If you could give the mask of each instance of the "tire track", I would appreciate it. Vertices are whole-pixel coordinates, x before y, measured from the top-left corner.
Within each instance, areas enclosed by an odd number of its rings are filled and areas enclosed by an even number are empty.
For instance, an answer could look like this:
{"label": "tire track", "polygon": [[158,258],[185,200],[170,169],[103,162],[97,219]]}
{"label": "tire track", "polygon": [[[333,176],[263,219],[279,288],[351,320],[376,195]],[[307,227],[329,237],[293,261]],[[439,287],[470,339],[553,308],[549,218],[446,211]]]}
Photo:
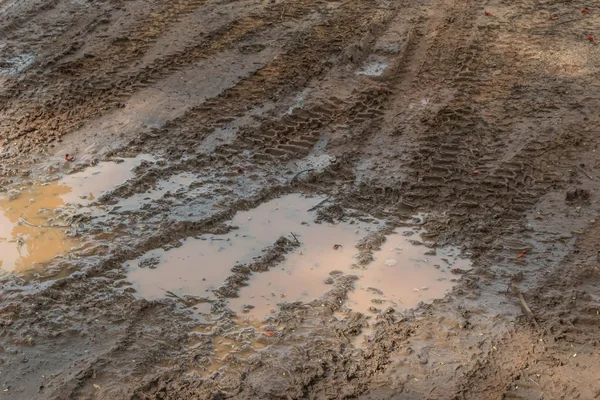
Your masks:
{"label": "tire track", "polygon": [[[212,56],[218,52],[233,46],[242,39],[250,36],[257,37],[271,25],[267,21],[280,16],[283,22],[296,19],[311,11],[316,3],[309,1],[295,4],[282,12],[279,6],[272,6],[263,14],[240,19],[209,35],[208,39],[158,60],[139,71],[123,74],[119,74],[115,77],[96,77],[75,80],[57,94],[50,91],[51,97],[41,101],[28,107],[19,107],[18,103],[11,105],[11,111],[18,110],[19,115],[30,114],[28,118],[22,118],[18,124],[9,124],[5,130],[5,136],[12,140],[43,129],[47,139],[53,140],[78,127],[86,120],[112,107],[118,106],[135,91],[148,86],[170,74],[199,60]],[[9,114],[11,119],[18,118]]]}
{"label": "tire track", "polygon": [[[370,10],[364,1],[350,6],[339,16],[307,32],[303,33],[287,46],[289,51],[266,65],[250,77],[199,106],[191,109],[184,115],[167,123],[164,127],[133,141],[132,145],[156,143],[164,135],[182,137],[177,147],[183,149],[203,138],[218,125],[240,116],[248,110],[259,106],[270,100],[276,100],[289,95],[304,87],[312,80],[326,73],[329,69],[321,62],[332,54],[339,54],[345,46],[361,37],[371,28],[372,19],[377,15],[377,10]],[[307,112],[297,111],[291,115],[265,122],[259,131],[268,130],[261,138],[254,137],[258,131],[252,128],[241,132],[240,139],[235,145],[237,149],[227,148],[218,150],[233,153],[254,145],[268,147],[273,145],[273,131],[282,128],[293,137],[297,137],[302,143],[290,144],[286,138],[281,145],[299,146],[285,150],[271,150],[272,153],[289,153],[303,148],[302,153],[318,138],[318,128],[329,124],[339,112],[344,112],[338,99],[332,98],[329,102],[315,106]],[[356,106],[354,110],[359,114],[364,110],[366,114],[356,115],[355,122],[361,122],[378,113],[370,110],[371,99],[363,99],[367,102]],[[360,11],[364,21],[362,29],[349,32],[346,27],[358,20]],[[258,157],[271,158],[268,154],[262,153]]]}

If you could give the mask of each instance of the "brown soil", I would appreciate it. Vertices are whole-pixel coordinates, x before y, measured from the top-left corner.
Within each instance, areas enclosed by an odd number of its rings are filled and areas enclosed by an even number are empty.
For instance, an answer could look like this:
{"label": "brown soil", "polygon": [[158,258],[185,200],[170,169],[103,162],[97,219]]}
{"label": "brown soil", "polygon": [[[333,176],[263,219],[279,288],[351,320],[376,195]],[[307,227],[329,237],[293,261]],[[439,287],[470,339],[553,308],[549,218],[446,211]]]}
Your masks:
{"label": "brown soil", "polygon": [[[36,269],[0,275],[0,396],[9,399],[488,399],[592,399],[600,397],[600,226],[598,222],[600,90],[600,10],[583,3],[558,1],[380,0],[215,1],[211,0],[131,1],[0,0],[0,184],[7,193],[76,172],[105,161],[151,154],[135,168],[130,179],[86,203],[56,207],[53,217],[78,246]],[[368,316],[350,311],[344,304],[358,277],[333,270],[327,281],[329,291],[311,302],[283,302],[265,322],[250,321],[227,307],[255,274],[277,267],[302,244],[296,237],[283,236],[264,247],[253,261],[234,265],[224,283],[203,296],[170,292],[150,301],[136,295],[125,264],[152,251],[182,246],[182,240],[236,232],[230,221],[235,214],[289,193],[326,196],[327,201],[315,207],[316,222],[334,224],[375,218],[384,223],[357,245],[358,265],[366,269],[393,229],[404,226],[422,234],[416,243],[435,248],[458,245],[473,269],[453,268],[457,285],[444,298],[411,309],[383,308]],[[181,175],[195,178],[184,190],[176,185],[138,207],[121,206],[122,199],[143,198],[160,183]],[[157,260],[147,259],[139,267],[155,268]],[[366,342],[357,343],[370,326]]]}

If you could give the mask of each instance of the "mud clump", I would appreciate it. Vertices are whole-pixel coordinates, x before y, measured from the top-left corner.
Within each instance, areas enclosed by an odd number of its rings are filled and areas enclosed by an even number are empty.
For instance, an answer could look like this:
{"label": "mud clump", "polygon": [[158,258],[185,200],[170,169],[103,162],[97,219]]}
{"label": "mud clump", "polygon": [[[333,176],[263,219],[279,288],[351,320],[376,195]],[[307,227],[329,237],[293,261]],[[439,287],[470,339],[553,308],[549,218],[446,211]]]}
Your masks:
{"label": "mud clump", "polygon": [[565,198],[565,202],[568,204],[589,204],[591,195],[589,191],[585,189],[578,188],[572,191],[567,191]]}

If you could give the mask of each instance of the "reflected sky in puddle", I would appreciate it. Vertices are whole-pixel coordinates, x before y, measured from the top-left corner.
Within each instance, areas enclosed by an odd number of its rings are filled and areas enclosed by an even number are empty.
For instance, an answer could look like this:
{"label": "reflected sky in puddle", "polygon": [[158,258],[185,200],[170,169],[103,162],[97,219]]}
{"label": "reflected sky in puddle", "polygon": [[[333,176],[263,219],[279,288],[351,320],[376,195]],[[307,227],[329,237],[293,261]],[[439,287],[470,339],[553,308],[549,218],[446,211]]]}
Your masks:
{"label": "reflected sky in puddle", "polygon": [[160,298],[171,292],[178,296],[191,295],[208,297],[232,274],[231,268],[239,264],[249,264],[256,260],[282,235],[293,241],[292,232],[298,239],[301,246],[285,256],[285,260],[264,272],[254,272],[238,293],[239,297],[227,300],[231,309],[248,320],[260,321],[277,311],[280,303],[297,301],[308,303],[320,297],[332,288],[335,280],[330,273],[335,271],[358,276],[354,290],[349,293],[346,306],[353,310],[369,314],[392,306],[397,309],[407,309],[443,296],[454,285],[450,268],[469,269],[469,261],[458,258],[458,249],[437,249],[437,253],[419,241],[418,228],[389,235],[381,250],[374,252],[375,260],[365,267],[356,266],[357,253],[356,244],[370,233],[379,232],[383,227],[382,222],[374,220],[366,222],[351,218],[340,224],[314,223],[315,211],[307,211],[322,201],[323,197],[306,198],[297,193],[267,202],[252,210],[237,213],[230,223],[240,228],[223,235],[209,235],[185,240],[180,247],[168,250],[156,249],[128,263],[128,279],[141,297],[151,299]]}
{"label": "reflected sky in puddle", "polygon": [[239,298],[231,299],[230,304],[231,309],[236,312],[241,312],[245,304],[253,307],[247,314],[249,318],[261,320],[276,310],[279,303],[300,301],[309,302],[319,297],[332,288],[331,284],[325,283],[333,270],[355,271],[351,268],[356,262],[358,251],[355,247],[357,242],[372,230],[377,230],[378,226],[361,222],[333,224],[326,223],[318,224],[312,222],[312,218],[307,218],[307,223],[302,225],[292,220],[290,226],[295,226],[294,232],[301,243],[299,250],[287,255],[286,260],[279,265],[273,267],[267,272],[254,274],[250,279],[248,286],[242,288],[239,293]]}
{"label": "reflected sky in puddle", "polygon": [[[316,214],[307,211],[325,198],[319,197],[308,198],[294,194],[267,202],[252,210],[237,213],[230,223],[239,228],[227,234],[206,236],[197,239],[191,238],[184,241],[182,246],[166,251],[160,249],[151,251],[142,257],[127,264],[129,268],[129,279],[140,296],[147,298],[163,297],[167,290],[180,295],[205,296],[222,284],[231,273],[231,268],[238,263],[250,263],[281,236],[291,238],[292,231],[302,243],[299,252],[288,255],[285,271],[281,271],[281,267],[276,266],[270,272],[258,275],[281,276],[283,285],[281,289],[291,296],[308,300],[314,291],[311,285],[317,281],[319,289],[326,289],[327,285],[323,282],[330,270],[330,266],[340,263],[351,263],[356,252],[353,246],[358,239],[374,225],[358,224],[345,226],[311,223]],[[267,287],[272,279],[265,283],[259,282],[253,276],[250,288]],[[297,279],[293,287],[287,288],[290,277]],[[337,250],[332,249],[335,244],[344,244]],[[273,285],[268,293],[279,290]],[[241,295],[246,292],[244,287]]]}
{"label": "reflected sky in puddle", "polygon": [[417,235],[405,236],[398,234],[388,236],[381,250],[374,252],[374,261],[357,273],[360,279],[355,282],[355,290],[349,293],[346,305],[353,310],[367,314],[371,312],[379,312],[391,306],[397,310],[412,308],[422,301],[427,303],[442,297],[454,286],[455,282],[450,281],[455,277],[449,271],[454,268],[470,269],[470,261],[458,257],[459,251],[451,248],[437,249],[436,255],[428,254],[432,250],[422,245],[414,245],[408,241],[419,237]]}

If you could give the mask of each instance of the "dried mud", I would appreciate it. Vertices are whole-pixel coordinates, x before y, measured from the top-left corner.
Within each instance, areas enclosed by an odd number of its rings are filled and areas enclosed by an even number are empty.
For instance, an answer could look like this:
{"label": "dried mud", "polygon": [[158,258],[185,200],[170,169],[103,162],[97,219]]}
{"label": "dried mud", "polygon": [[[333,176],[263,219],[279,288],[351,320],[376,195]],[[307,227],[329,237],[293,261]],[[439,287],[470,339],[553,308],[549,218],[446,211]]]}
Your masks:
{"label": "dried mud", "polygon": [[[500,399],[591,399],[599,397],[600,254],[598,217],[600,101],[598,97],[600,7],[556,0],[507,2],[371,0],[327,1],[118,1],[8,0],[0,2],[0,183],[0,369],[2,399]],[[399,238],[419,257],[416,265],[396,251],[388,261],[385,255]],[[412,279],[438,279],[441,286],[418,284]]]}

